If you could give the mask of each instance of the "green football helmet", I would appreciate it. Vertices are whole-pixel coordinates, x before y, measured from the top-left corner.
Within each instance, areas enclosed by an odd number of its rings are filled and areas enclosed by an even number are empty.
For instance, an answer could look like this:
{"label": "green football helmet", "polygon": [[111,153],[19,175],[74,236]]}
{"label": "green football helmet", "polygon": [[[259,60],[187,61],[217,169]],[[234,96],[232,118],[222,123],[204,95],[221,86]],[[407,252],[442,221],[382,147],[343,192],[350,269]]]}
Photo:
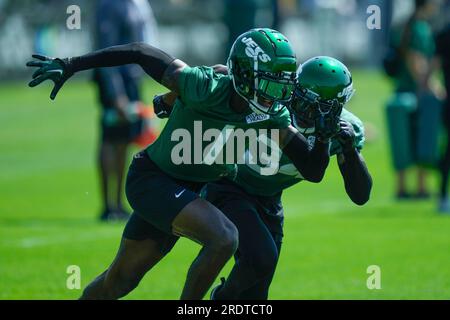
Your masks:
{"label": "green football helmet", "polygon": [[277,31],[266,28],[253,29],[240,35],[236,40],[231,48],[229,57],[227,62],[228,72],[232,80],[236,92],[249,103],[250,108],[256,113],[261,114],[275,114],[281,111],[284,106],[291,98],[295,87],[297,63],[295,54],[289,42],[286,37]]}
{"label": "green football helmet", "polygon": [[298,76],[296,86],[290,106],[297,127],[306,128],[311,128],[316,125],[316,121],[320,116],[331,123],[338,123],[339,118],[343,108],[347,102],[351,99],[354,93],[352,75],[346,66],[338,60],[331,57],[323,56],[319,56],[308,60],[300,66],[297,72]]}

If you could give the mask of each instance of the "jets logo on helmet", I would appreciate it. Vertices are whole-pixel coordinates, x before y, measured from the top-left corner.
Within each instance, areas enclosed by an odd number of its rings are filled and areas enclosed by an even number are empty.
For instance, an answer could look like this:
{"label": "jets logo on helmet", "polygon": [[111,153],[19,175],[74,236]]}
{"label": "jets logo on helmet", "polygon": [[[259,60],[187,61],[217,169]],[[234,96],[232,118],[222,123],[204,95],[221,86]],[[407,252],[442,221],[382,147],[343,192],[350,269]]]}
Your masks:
{"label": "jets logo on helmet", "polygon": [[290,99],[295,88],[296,72],[296,56],[287,38],[277,31],[265,28],[253,29],[243,34],[237,38],[232,47],[230,53],[227,63],[229,74],[232,80],[235,91],[244,99],[249,103],[249,107],[257,114],[266,114],[273,115],[282,111],[285,105]]}
{"label": "jets logo on helmet", "polygon": [[271,59],[258,45],[252,38],[248,38],[244,37],[241,41],[246,44],[247,48],[246,47],[245,52],[249,57],[256,58],[254,59],[259,58],[260,61],[264,63],[271,61]]}

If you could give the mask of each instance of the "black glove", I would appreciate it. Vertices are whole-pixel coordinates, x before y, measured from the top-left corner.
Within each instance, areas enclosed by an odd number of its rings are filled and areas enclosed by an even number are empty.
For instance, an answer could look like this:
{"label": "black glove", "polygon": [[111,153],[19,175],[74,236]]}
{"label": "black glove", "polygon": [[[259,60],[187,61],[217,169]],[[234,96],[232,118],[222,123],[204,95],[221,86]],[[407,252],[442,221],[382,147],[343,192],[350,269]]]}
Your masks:
{"label": "black glove", "polygon": [[170,115],[173,107],[165,103],[163,99],[163,95],[156,95],[153,99],[153,104],[154,112],[157,116],[159,119],[169,118]]}
{"label": "black glove", "polygon": [[320,114],[315,121],[315,134],[319,141],[324,142],[329,141],[333,137],[339,132],[339,118],[329,114]]}
{"label": "black glove", "polygon": [[355,141],[356,135],[353,126],[348,122],[344,120],[340,120],[340,130],[337,136],[337,140],[338,140],[342,147],[343,153],[346,153],[354,150],[355,146]]}
{"label": "black glove", "polygon": [[38,85],[44,81],[49,79],[54,82],[54,86],[49,97],[54,100],[58,92],[68,78],[69,78],[74,74],[70,69],[70,59],[65,59],[53,58],[37,54],[33,54],[32,57],[38,60],[34,60],[27,62],[26,66],[31,67],[39,67],[32,76],[33,80],[29,82],[28,86],[33,87]]}

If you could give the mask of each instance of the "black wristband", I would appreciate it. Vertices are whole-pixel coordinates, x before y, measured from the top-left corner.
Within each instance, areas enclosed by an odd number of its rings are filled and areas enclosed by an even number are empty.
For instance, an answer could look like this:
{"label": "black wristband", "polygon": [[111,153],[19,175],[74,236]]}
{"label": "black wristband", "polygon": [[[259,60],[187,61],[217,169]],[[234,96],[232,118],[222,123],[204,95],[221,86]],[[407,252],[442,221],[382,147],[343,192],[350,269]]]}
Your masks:
{"label": "black wristband", "polygon": [[170,116],[173,107],[164,102],[163,95],[156,95],[153,100],[153,105],[154,111],[158,118],[162,119],[167,118]]}

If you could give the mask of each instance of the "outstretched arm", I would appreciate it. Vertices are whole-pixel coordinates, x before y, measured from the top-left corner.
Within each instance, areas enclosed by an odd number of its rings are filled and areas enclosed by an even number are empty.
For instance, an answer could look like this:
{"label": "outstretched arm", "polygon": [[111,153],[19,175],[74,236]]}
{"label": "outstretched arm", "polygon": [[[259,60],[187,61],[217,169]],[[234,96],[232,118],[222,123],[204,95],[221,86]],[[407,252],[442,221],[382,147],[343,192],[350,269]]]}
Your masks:
{"label": "outstretched arm", "polygon": [[338,139],[342,146],[342,153],[337,155],[337,159],[341,174],[344,180],[345,188],[348,195],[353,202],[358,205],[364,205],[369,200],[372,187],[372,179],[369,172],[363,157],[354,146],[353,143],[355,138],[355,134],[352,126],[350,123],[342,121],[341,124],[341,130],[338,135]]}
{"label": "outstretched arm", "polygon": [[133,43],[129,44],[110,47],[81,56],[62,59],[57,58],[55,59],[39,55],[33,55],[34,60],[27,63],[27,66],[40,68],[33,75],[33,79],[28,85],[33,87],[48,79],[54,81],[55,85],[50,97],[54,99],[58,91],[67,79],[75,73],[80,71],[102,67],[110,67],[128,64],[139,64],[149,76],[172,91],[179,92],[178,83],[178,77],[181,71],[186,65],[183,61],[174,58],[158,48],[142,43]]}

